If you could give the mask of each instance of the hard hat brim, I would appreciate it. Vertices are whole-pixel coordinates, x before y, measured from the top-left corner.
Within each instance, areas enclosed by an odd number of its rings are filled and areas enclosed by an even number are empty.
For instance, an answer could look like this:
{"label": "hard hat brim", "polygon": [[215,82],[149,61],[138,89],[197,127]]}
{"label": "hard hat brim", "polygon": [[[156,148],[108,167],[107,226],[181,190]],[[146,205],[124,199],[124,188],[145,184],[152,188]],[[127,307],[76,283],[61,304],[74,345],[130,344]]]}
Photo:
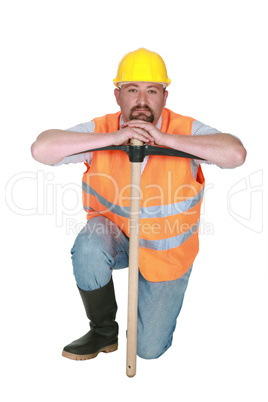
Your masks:
{"label": "hard hat brim", "polygon": [[171,81],[170,79],[165,80],[168,82],[147,81],[141,81],[143,80],[139,81],[138,80],[134,81],[121,81],[117,79],[115,79],[114,78],[113,83],[117,88],[121,85],[128,84],[132,82],[134,83],[135,82],[145,82],[157,84],[163,85],[163,87],[166,87],[170,85]]}

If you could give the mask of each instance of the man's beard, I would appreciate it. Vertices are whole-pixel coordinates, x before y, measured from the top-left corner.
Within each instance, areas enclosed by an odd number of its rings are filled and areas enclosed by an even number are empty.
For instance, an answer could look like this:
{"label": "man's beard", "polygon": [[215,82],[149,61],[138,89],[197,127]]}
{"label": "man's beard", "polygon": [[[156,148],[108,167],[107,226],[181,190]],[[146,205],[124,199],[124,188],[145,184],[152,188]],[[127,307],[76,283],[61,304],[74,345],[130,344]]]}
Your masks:
{"label": "man's beard", "polygon": [[[129,120],[141,120],[152,123],[154,122],[154,114],[152,109],[147,105],[136,105],[138,106],[134,106],[130,111]],[[145,114],[142,112],[139,113],[134,115],[132,114],[139,109],[145,109],[149,111],[150,113],[150,115]]]}

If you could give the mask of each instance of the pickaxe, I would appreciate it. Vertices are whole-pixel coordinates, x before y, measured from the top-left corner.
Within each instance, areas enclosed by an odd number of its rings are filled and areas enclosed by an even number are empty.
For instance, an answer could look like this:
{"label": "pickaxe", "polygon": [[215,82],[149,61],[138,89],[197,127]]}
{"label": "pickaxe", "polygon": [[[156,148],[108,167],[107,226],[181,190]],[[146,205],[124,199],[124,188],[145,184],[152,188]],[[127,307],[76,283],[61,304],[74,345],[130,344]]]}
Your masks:
{"label": "pickaxe", "polygon": [[141,165],[145,156],[150,155],[163,155],[194,159],[203,160],[202,158],[174,149],[157,146],[143,145],[143,142],[133,139],[130,145],[110,146],[90,150],[85,152],[92,152],[104,150],[121,150],[128,154],[131,165],[131,184],[130,217],[129,250],[129,268],[128,291],[128,307],[127,330],[127,352],[126,373],[128,377],[134,377],[136,372],[137,338],[137,323],[138,301],[138,279],[139,269],[138,265],[139,259],[139,231],[140,209],[140,195]]}

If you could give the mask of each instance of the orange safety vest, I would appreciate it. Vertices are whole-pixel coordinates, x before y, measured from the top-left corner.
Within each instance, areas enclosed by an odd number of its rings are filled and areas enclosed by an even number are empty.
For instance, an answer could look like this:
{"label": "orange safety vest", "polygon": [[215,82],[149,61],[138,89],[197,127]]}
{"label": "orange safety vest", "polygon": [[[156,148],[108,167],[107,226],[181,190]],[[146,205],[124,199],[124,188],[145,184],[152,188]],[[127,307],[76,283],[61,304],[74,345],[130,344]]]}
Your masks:
{"label": "orange safety vest", "polygon": [[[141,178],[141,195],[139,255],[139,270],[148,281],[157,282],[173,280],[182,276],[191,266],[199,250],[198,229],[200,217],[200,210],[203,196],[205,180],[200,165],[199,167],[196,180],[192,177],[191,159],[176,157],[150,155]],[[123,151],[101,151],[93,153],[91,164],[83,176],[82,188],[83,194],[83,205],[87,213],[87,220],[102,214],[115,223],[129,237],[130,192],[131,174],[131,165],[128,155]],[[176,114],[165,107],[162,112],[162,119],[161,132],[177,135],[191,135],[191,129],[194,119]],[[104,133],[118,131],[121,112],[94,119],[96,133]]]}

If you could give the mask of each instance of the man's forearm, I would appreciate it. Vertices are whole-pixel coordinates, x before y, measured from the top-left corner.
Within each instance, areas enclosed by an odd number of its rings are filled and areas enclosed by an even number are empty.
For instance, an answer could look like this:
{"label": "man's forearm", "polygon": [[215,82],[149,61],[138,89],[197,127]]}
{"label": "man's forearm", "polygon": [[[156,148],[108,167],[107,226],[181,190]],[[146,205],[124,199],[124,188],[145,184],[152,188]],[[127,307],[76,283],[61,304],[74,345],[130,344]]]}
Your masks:
{"label": "man's forearm", "polygon": [[45,131],[38,136],[36,141],[32,145],[31,150],[33,158],[42,163],[52,165],[59,163],[67,156],[68,156],[89,150],[93,150],[100,147],[123,144],[134,138],[144,142],[149,142],[153,140],[149,133],[143,130],[130,128],[127,127],[111,133],[89,133],[58,130],[49,130]]}
{"label": "man's forearm", "polygon": [[176,135],[164,133],[153,124],[143,121],[133,120],[128,122],[124,123],[123,127],[140,128],[149,133],[153,138],[152,144],[169,147],[175,149],[194,155],[213,163],[221,167],[232,168],[242,165],[244,163],[246,156],[246,151],[239,139],[232,135],[223,133],[204,135]]}
{"label": "man's forearm", "polygon": [[187,136],[181,135],[177,136],[173,135],[165,134],[165,146],[180,150],[184,152],[193,154],[224,168],[233,168],[241,165],[244,163],[246,156],[246,151],[241,142],[235,137],[229,134],[221,133],[216,133],[218,134]]}
{"label": "man's forearm", "polygon": [[38,161],[45,164],[50,165],[56,164],[63,160],[67,156],[85,151],[89,149],[112,145],[113,141],[112,137],[113,133],[96,134],[97,133],[83,133],[53,129],[45,131],[40,134],[32,145],[31,150],[33,158]]}

